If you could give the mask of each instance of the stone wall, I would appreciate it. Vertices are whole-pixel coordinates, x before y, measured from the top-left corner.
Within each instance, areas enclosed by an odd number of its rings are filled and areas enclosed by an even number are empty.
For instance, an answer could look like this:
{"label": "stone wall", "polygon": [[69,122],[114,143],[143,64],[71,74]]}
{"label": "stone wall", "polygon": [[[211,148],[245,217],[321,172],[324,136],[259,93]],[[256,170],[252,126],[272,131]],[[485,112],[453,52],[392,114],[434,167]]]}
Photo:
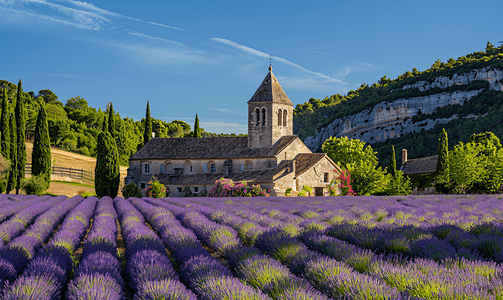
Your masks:
{"label": "stone wall", "polygon": [[[323,188],[323,196],[329,196],[328,187],[329,183],[336,177],[340,177],[340,173],[333,172],[335,168],[334,164],[325,157],[321,160],[313,167],[309,169],[305,172],[299,175],[296,179],[296,190],[301,191],[304,186],[310,186],[313,190],[311,196],[315,196],[315,187]],[[329,175],[328,176],[327,180],[325,180],[325,174]]]}

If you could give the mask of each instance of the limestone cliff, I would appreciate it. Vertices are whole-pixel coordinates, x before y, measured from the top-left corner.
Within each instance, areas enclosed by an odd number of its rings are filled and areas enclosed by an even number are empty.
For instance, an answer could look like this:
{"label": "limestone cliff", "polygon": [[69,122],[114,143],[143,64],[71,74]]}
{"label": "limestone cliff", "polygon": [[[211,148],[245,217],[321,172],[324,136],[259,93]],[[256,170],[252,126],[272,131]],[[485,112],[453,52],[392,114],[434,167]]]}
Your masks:
{"label": "limestone cliff", "polygon": [[[413,123],[411,118],[419,113],[426,114],[431,114],[439,107],[455,104],[463,105],[467,101],[480,93],[483,89],[477,90],[446,92],[425,96],[408,98],[401,98],[391,102],[382,101],[373,107],[345,117],[336,119],[327,126],[316,131],[314,135],[307,137],[303,142],[313,151],[320,148],[324,141],[330,137],[348,136],[353,139],[358,139],[370,143],[381,141],[408,133],[431,129],[438,123],[446,123],[459,117],[455,114],[448,118],[436,119],[426,119],[419,122]],[[434,88],[446,89],[454,85],[467,85],[476,80],[483,80],[488,82],[491,90],[503,91],[503,70],[486,67],[481,69],[475,69],[467,73],[455,74],[451,77],[438,76],[433,82],[419,81],[413,84],[403,86],[403,90],[414,88],[424,91]]]}

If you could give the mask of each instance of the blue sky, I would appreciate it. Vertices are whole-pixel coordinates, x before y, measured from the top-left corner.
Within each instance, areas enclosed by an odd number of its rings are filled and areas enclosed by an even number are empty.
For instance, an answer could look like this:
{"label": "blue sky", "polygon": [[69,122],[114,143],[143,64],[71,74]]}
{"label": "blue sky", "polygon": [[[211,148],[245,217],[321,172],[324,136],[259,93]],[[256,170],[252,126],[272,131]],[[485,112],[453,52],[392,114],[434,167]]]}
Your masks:
{"label": "blue sky", "polygon": [[477,51],[483,51],[488,40],[497,46],[503,39],[503,0],[455,1],[431,0],[409,1],[295,1],[189,1],[160,1],[156,0],[83,2],[67,0],[0,0],[1,63],[0,78],[15,83],[22,78],[24,91],[51,89],[63,104],[71,97],[80,96],[86,99],[90,106],[104,108],[110,100],[119,114],[138,120],[144,116],[147,99],[150,103],[152,116],[166,121],[183,120],[193,125],[195,114],[199,115],[202,127],[211,132],[247,133],[246,104],[267,74],[270,54],[273,58],[273,71],[286,93],[295,105],[311,98],[321,98],[358,88],[362,83],[372,84],[384,75],[393,78],[415,67],[419,70],[428,69],[437,58],[443,61]]}

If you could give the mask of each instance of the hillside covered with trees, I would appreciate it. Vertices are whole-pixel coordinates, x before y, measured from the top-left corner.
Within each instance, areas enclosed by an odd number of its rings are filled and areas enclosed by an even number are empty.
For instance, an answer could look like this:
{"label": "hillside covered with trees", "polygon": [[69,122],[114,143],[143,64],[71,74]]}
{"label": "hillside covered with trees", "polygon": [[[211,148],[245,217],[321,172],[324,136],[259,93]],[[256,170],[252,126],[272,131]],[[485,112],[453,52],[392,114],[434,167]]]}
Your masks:
{"label": "hillside covered with trees", "polygon": [[[108,113],[108,108],[95,108],[89,105],[88,101],[79,96],[70,98],[63,104],[55,93],[47,88],[36,93],[32,91],[24,93],[26,129],[26,139],[33,139],[38,112],[40,107],[39,102],[44,104],[47,116],[51,146],[59,147],[67,150],[89,156],[96,157],[98,136],[103,129]],[[144,120],[136,120],[126,117],[121,117],[120,112],[113,112],[114,122],[110,122],[115,128],[115,132],[120,133],[115,136],[116,142],[119,147],[119,155],[120,165],[127,166],[129,157],[138,149],[143,146]],[[183,121],[177,120],[169,122],[158,119],[152,118],[152,129],[156,137],[177,137],[194,136],[190,125]],[[17,85],[4,80],[0,80],[0,89],[5,88],[7,92],[8,101],[12,103],[15,96],[16,98]],[[218,134],[205,132],[203,128],[198,128],[201,136],[235,136],[235,134]],[[28,82],[25,86],[29,86]]]}
{"label": "hillside covered with trees", "polygon": [[294,132],[303,140],[317,131],[325,127],[338,118],[344,118],[372,108],[382,102],[392,102],[399,99],[404,99],[458,91],[464,91],[483,90],[478,95],[461,104],[438,107],[433,114],[424,114],[420,112],[412,118],[412,122],[418,122],[428,119],[450,118],[457,113],[457,117],[445,124],[438,124],[430,130],[404,134],[399,137],[389,138],[384,141],[371,141],[372,147],[377,151],[380,164],[386,166],[389,159],[392,144],[399,152],[402,148],[414,150],[409,152],[411,158],[436,154],[439,134],[444,127],[450,135],[450,149],[459,141],[468,141],[471,134],[490,131],[499,136],[503,136],[503,92],[488,89],[489,82],[482,80],[476,80],[466,85],[453,85],[444,89],[437,87],[426,89],[404,87],[422,81],[432,83],[439,77],[451,78],[455,74],[468,73],[473,70],[489,67],[493,69],[503,69],[503,45],[496,47],[488,42],[485,51],[475,52],[455,59],[451,58],[446,62],[436,61],[428,70],[420,71],[414,68],[393,79],[383,76],[378,82],[371,85],[364,83],[356,90],[350,90],[346,96],[338,94],[327,97],[321,100],[312,98],[307,102],[296,106],[294,113]]}

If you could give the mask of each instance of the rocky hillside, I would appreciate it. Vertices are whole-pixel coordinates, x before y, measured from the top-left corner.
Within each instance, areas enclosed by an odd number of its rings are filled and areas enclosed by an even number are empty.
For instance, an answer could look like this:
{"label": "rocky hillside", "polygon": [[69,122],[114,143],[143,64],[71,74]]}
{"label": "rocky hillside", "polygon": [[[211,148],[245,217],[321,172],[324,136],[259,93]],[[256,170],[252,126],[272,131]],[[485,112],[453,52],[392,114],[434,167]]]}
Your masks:
{"label": "rocky hillside", "polygon": [[[436,88],[436,93],[424,96],[397,99],[391,102],[383,101],[370,108],[364,109],[358,113],[335,119],[327,126],[316,131],[314,135],[306,137],[304,141],[307,146],[313,150],[320,148],[322,143],[331,136],[347,136],[353,139],[358,139],[370,143],[381,141],[391,138],[399,137],[407,133],[416,132],[432,129],[436,124],[444,124],[458,118],[457,113],[445,118],[427,118],[418,122],[413,122],[413,117],[420,114],[429,115],[437,111],[437,108],[449,105],[463,105],[475,96],[479,95],[484,89],[503,91],[503,70],[489,67],[472,70],[466,73],[454,74],[451,78],[444,76],[436,77],[433,82],[419,81],[413,84],[407,84],[402,87],[403,91],[416,88],[423,92]],[[477,116],[473,114],[464,118],[476,118]],[[452,87],[457,87],[459,90],[451,91]]]}
{"label": "rocky hillside", "polygon": [[363,84],[356,90],[352,90],[346,95],[333,95],[322,100],[311,98],[308,102],[297,105],[294,111],[294,131],[312,151],[320,151],[324,141],[332,136],[346,136],[368,142],[376,150],[381,161],[388,155],[390,144],[394,145],[399,154],[400,148],[408,148],[410,158],[435,154],[438,143],[438,132],[445,127],[449,134],[449,144],[467,140],[471,134],[483,131],[492,131],[503,138],[503,45],[496,47],[488,42],[485,51],[476,52],[445,62],[438,60],[426,71],[418,71],[415,67],[394,79],[383,76],[378,82],[371,85]]}

